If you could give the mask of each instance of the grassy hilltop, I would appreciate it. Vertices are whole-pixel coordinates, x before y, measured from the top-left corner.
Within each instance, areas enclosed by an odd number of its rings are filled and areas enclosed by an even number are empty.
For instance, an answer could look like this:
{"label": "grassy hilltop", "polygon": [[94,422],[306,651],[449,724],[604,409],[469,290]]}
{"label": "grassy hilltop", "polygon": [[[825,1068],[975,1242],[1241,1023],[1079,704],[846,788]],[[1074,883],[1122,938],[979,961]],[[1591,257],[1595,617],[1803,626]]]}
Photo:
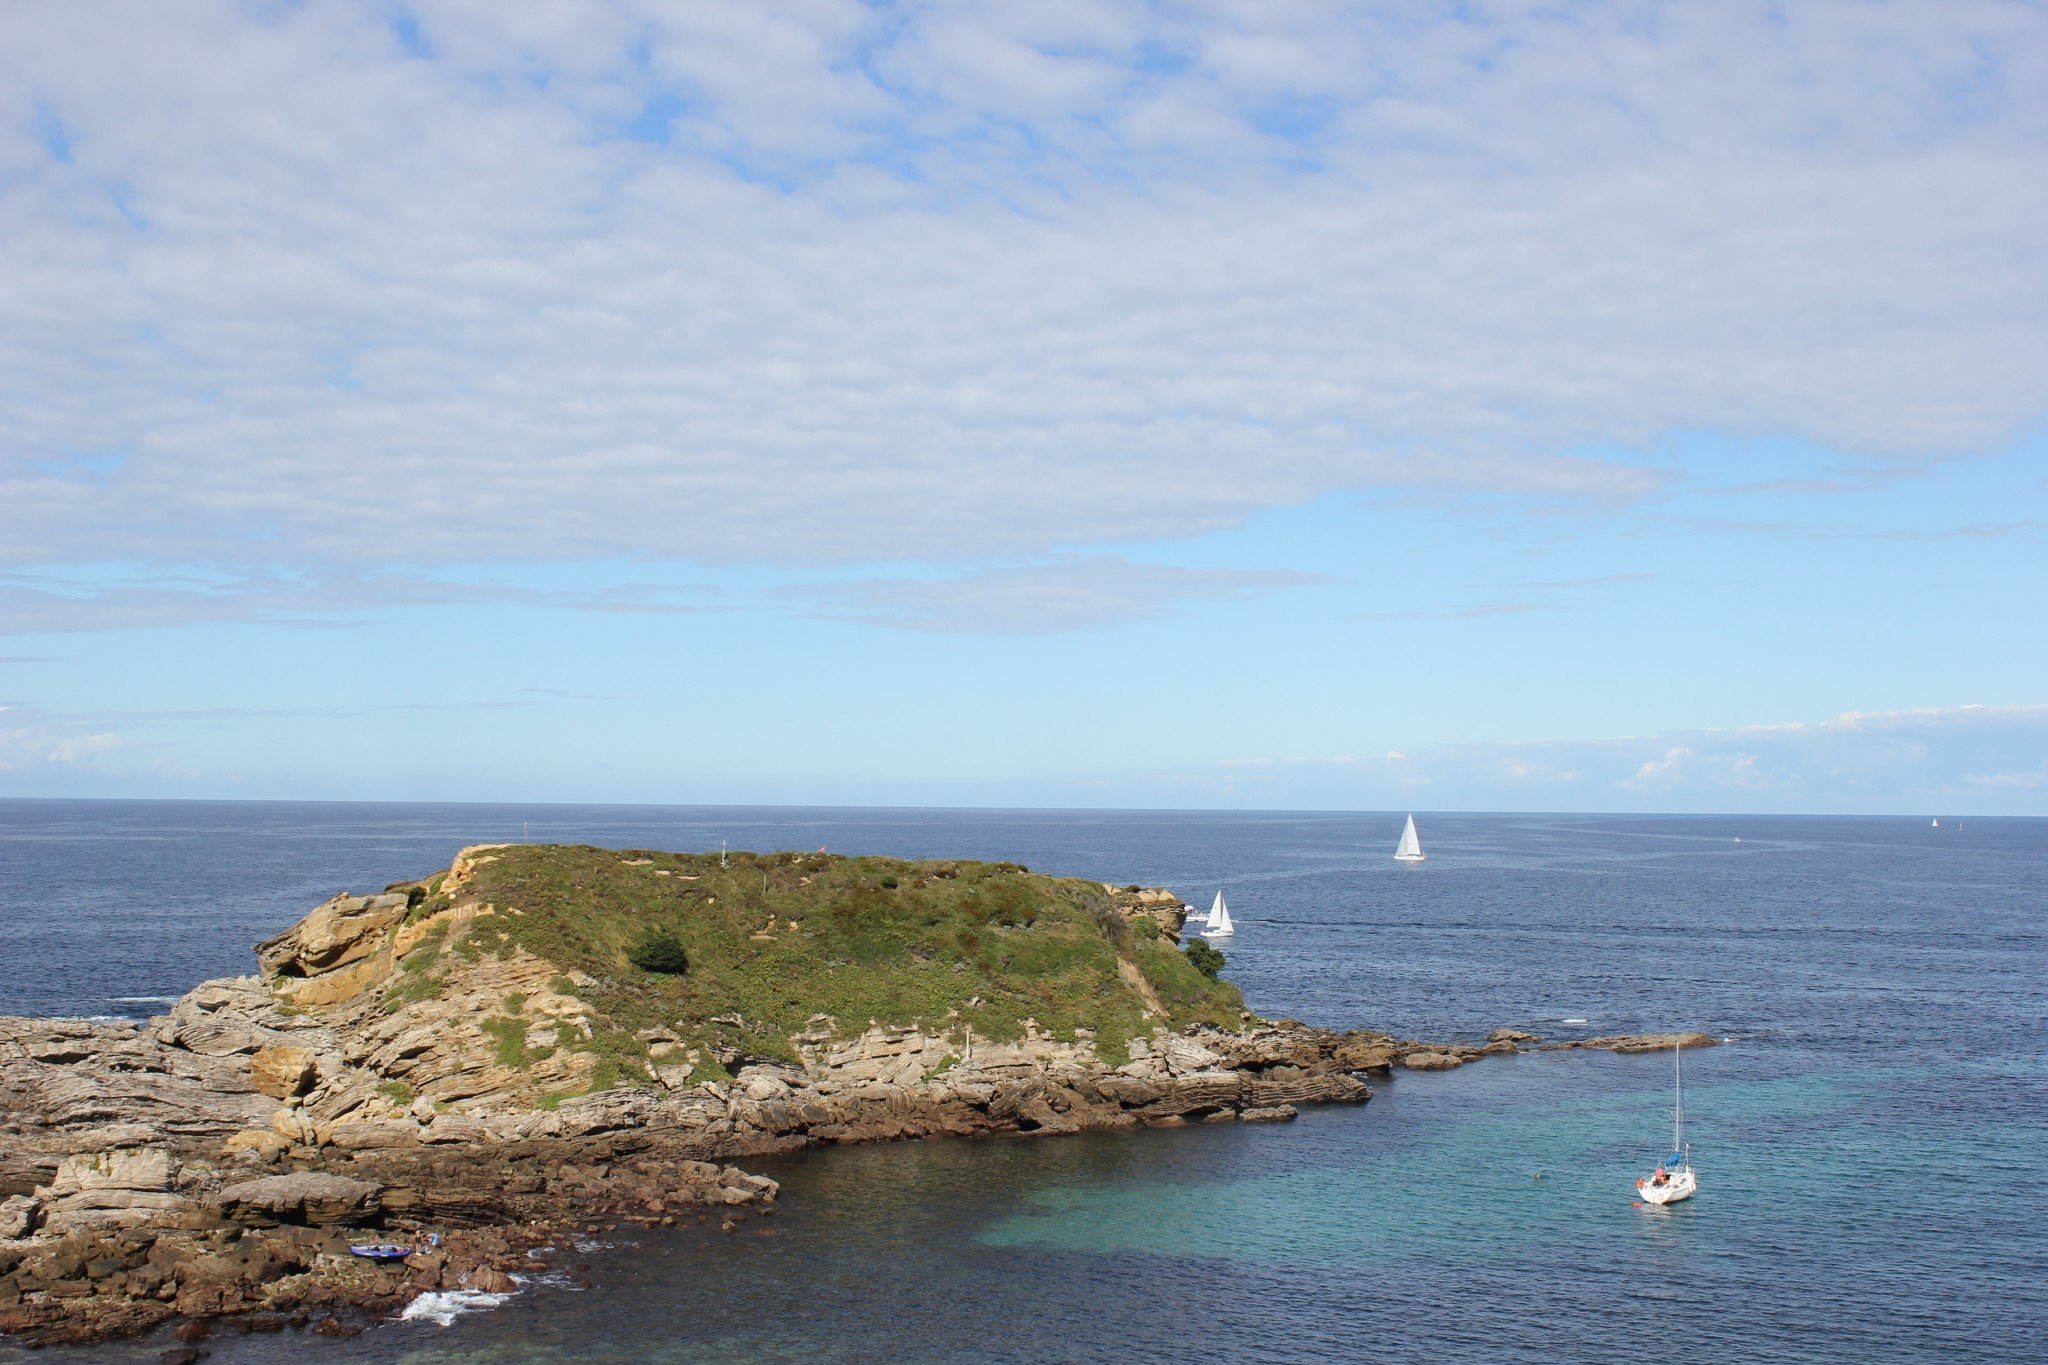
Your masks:
{"label": "grassy hilltop", "polygon": [[[549,989],[589,1006],[593,1034],[561,1044],[597,1053],[597,1087],[642,1076],[649,1044],[636,1035],[649,1028],[672,1029],[701,1059],[695,1079],[719,1079],[718,1055],[795,1058],[790,1036],[814,1030],[814,1016],[831,1015],[841,1034],[857,1034],[874,1022],[997,1041],[1023,1037],[1029,1022],[1064,1039],[1093,1029],[1099,1055],[1113,1065],[1128,1059],[1128,1040],[1164,1023],[1179,1028],[1201,1020],[1236,1028],[1243,1002],[1235,986],[1201,975],[1168,937],[1153,902],[1094,882],[1035,874],[1016,864],[774,853],[686,854],[513,844],[482,854],[459,883],[446,874],[392,888],[412,892],[409,926],[466,906],[493,906],[452,936],[433,923],[384,990],[388,1009],[428,998],[463,965],[523,949],[560,969]],[[522,999],[510,996],[480,1027],[501,1040],[501,1061],[518,1066],[525,1050]],[[650,939],[666,935],[682,946],[689,965],[679,974],[635,966]]]}

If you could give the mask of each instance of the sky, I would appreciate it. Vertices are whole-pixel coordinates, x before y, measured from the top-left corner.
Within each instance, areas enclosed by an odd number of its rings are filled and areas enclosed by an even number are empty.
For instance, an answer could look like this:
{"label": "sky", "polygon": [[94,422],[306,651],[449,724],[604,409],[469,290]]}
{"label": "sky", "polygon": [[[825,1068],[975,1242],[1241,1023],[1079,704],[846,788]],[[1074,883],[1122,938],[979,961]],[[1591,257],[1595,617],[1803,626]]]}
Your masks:
{"label": "sky", "polygon": [[2048,8],[2031,0],[1676,4],[996,3],[14,3],[0,7],[0,795],[1270,808],[2048,814]]}

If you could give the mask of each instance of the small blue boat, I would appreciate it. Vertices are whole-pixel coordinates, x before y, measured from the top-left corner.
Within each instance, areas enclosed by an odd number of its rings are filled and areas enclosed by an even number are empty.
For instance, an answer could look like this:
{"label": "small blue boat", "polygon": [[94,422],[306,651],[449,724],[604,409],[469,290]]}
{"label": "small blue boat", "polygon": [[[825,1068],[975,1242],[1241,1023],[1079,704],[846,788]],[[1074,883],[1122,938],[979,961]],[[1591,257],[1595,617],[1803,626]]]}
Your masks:
{"label": "small blue boat", "polygon": [[349,1248],[350,1254],[367,1259],[392,1261],[401,1260],[413,1254],[413,1248],[405,1245],[387,1244],[352,1244]]}

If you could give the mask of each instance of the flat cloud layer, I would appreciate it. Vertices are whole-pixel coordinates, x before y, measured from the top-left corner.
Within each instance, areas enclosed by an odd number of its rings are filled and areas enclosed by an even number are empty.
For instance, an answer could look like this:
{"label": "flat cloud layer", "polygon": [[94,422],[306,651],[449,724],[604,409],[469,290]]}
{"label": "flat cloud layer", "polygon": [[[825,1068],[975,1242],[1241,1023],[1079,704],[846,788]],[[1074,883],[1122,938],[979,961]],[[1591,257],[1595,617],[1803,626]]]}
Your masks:
{"label": "flat cloud layer", "polygon": [[2025,3],[1485,6],[1454,16],[1313,5],[862,5],[821,0],[795,5],[8,5],[0,22],[0,561],[22,567],[117,561],[272,568],[638,557],[732,563],[967,562],[1193,534],[1341,488],[1400,487],[1623,503],[1660,486],[1659,439],[1694,428],[1791,435],[1878,460],[1914,461],[1989,447],[2043,415],[2039,357],[2048,351],[2047,177],[2048,24]]}
{"label": "flat cloud layer", "polygon": [[1967,705],[1839,715],[1830,720],[1623,737],[1470,744],[1364,757],[1290,760],[1250,759],[1228,762],[1207,775],[1213,787],[1243,801],[1282,784],[1296,796],[1305,789],[1334,804],[1348,791],[1353,806],[1480,807],[1506,810],[1813,811],[1897,811],[1918,800],[1931,815],[1954,808],[2027,811],[2048,784],[2048,705]]}

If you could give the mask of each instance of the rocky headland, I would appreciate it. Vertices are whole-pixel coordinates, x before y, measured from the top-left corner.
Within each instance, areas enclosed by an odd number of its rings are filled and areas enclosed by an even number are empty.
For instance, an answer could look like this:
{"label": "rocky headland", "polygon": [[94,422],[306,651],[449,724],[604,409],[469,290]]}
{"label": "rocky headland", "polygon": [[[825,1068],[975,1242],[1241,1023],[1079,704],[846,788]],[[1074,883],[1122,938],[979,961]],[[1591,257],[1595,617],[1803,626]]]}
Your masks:
{"label": "rocky headland", "polygon": [[[197,1340],[222,1320],[244,1331],[299,1327],[342,1336],[430,1291],[510,1292],[572,1236],[626,1224],[737,1223],[774,1214],[777,1183],[728,1163],[818,1144],[949,1136],[1038,1135],[1202,1122],[1289,1120],[1299,1104],[1369,1100],[1367,1076],[1450,1068],[1543,1041],[1509,1028],[1480,1043],[1431,1043],[1254,1018],[1230,983],[1208,974],[1179,946],[1184,909],[1172,892],[1037,875],[1013,864],[775,854],[692,855],[521,845],[466,848],[446,871],[369,896],[338,895],[257,949],[258,974],[203,983],[148,1023],[0,1018],[0,1330],[32,1344],[101,1340],[178,1322],[181,1340]],[[374,1263],[348,1251],[362,1241],[418,1243],[404,1262]],[[1669,1048],[1671,1036],[1588,1039],[1570,1046]]]}

